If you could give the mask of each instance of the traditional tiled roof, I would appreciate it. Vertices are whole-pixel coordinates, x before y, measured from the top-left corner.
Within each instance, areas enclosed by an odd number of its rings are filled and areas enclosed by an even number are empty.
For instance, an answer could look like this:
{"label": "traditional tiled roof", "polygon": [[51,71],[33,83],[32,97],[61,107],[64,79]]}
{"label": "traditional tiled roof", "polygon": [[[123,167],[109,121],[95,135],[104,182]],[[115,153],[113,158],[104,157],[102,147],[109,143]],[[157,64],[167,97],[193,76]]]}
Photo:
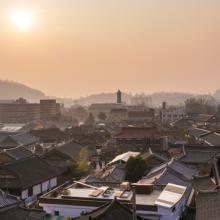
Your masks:
{"label": "traditional tiled roof", "polygon": [[161,161],[161,163],[167,162],[167,160],[163,157],[156,153],[151,150],[151,148],[149,148],[148,151],[142,154],[141,155],[142,158],[146,160],[148,160],[150,158],[154,158],[160,161]]}
{"label": "traditional tiled roof", "polygon": [[102,173],[101,177],[100,177],[102,181],[113,182],[121,183],[122,182],[125,180],[125,174],[126,176],[125,169],[125,164],[115,164],[117,165],[113,165],[109,167]]}
{"label": "traditional tiled roof", "polygon": [[102,144],[105,140],[104,136],[99,132],[92,132],[94,133],[86,134],[82,135],[78,137],[77,142],[78,142],[83,145],[91,145]]}
{"label": "traditional tiled roof", "polygon": [[20,134],[15,134],[17,135],[12,136],[14,140],[18,143],[20,144],[18,145],[22,145],[24,146],[32,144],[37,142],[39,140],[30,134],[28,133],[18,133]]}
{"label": "traditional tiled roof", "polygon": [[199,139],[205,143],[210,146],[220,146],[220,134],[219,134],[216,132],[203,129],[197,128],[192,128],[188,130],[188,134],[192,137],[194,137],[198,139]]}
{"label": "traditional tiled roof", "polygon": [[165,185],[169,183],[177,184],[178,185],[186,186],[190,187],[186,190],[188,195],[191,187],[191,179],[192,181],[194,175],[198,172],[194,169],[188,166],[177,160],[172,159],[168,162],[155,168],[149,173],[139,181],[139,183],[144,184],[158,184]]}
{"label": "traditional tiled roof", "polygon": [[[18,133],[20,134],[15,134],[1,135],[0,142],[0,147],[3,148],[8,148],[18,146],[25,146],[36,143],[38,140],[34,137],[28,133]],[[11,142],[10,144],[7,142],[9,140]],[[6,140],[6,143],[3,142],[5,142]]]}
{"label": "traditional tiled roof", "polygon": [[66,138],[66,135],[64,131],[62,131],[58,128],[53,126],[53,127],[38,129],[32,130],[30,131],[31,135],[32,135],[44,142],[52,142],[58,140],[62,140]]}
{"label": "traditional tiled roof", "polygon": [[79,157],[80,150],[81,150],[83,146],[80,144],[74,141],[70,141],[70,142],[64,144],[56,147],[55,150],[56,150],[66,155],[72,159],[72,160],[77,161],[78,161]]}
{"label": "traditional tiled roof", "polygon": [[6,171],[10,173],[12,176],[13,174],[15,178],[9,179],[5,178],[1,178],[0,184],[0,188],[12,188],[21,189],[27,188],[40,183],[54,177],[57,177],[60,173],[60,172],[38,157],[30,157],[32,158],[27,158],[23,160],[19,160],[13,163],[7,164],[1,167],[1,169]]}
{"label": "traditional tiled roof", "polygon": [[185,163],[199,164],[200,163],[207,163],[207,162],[212,160],[216,153],[220,151],[220,147],[200,146],[184,146],[183,152],[184,150],[184,155],[180,160]]}
{"label": "traditional tiled roof", "polygon": [[220,193],[217,191],[209,191],[207,192],[199,192],[199,193],[196,197],[196,220],[219,220],[220,214]]}
{"label": "traditional tiled roof", "polygon": [[7,208],[5,207],[11,206],[19,203],[18,202],[18,201],[16,197],[8,194],[5,192],[1,190],[0,191],[0,209],[3,208]]}
{"label": "traditional tiled roof", "polygon": [[201,136],[201,137],[205,143],[209,145],[210,146],[220,146],[220,134],[215,132],[210,132],[210,133],[202,135]]}
{"label": "traditional tiled roof", "polygon": [[193,179],[192,184],[193,182],[193,188],[197,191],[212,191],[216,189],[216,185],[210,177],[211,176],[195,176]]}
{"label": "traditional tiled roof", "polygon": [[195,137],[196,138],[200,138],[200,136],[206,134],[210,133],[210,131],[208,130],[197,128],[191,128],[188,130],[188,134],[191,136]]}
{"label": "traditional tiled roof", "polygon": [[[113,200],[111,203],[107,203],[107,204],[85,215],[83,215],[80,217],[76,218],[76,220],[87,220],[91,219],[102,220],[114,220],[118,219],[123,220],[132,220],[133,218],[132,211],[131,211],[126,207],[118,202],[117,200]],[[138,216],[137,215],[137,220],[141,220],[142,218]]]}
{"label": "traditional tiled roof", "polygon": [[192,119],[199,122],[212,122],[210,121],[218,122],[219,120],[219,118],[218,117],[214,115],[204,114],[200,114],[193,116]]}
{"label": "traditional tiled roof", "polygon": [[17,147],[5,150],[4,152],[14,159],[17,160],[23,159],[33,156],[32,152],[26,149],[25,147],[21,146],[22,147]]}
{"label": "traditional tiled roof", "polygon": [[125,179],[125,164],[114,164],[102,170],[94,175],[90,175],[83,179],[83,182],[90,184],[95,183],[117,183],[115,184],[123,182]]}
{"label": "traditional tiled roof", "polygon": [[123,127],[120,133],[115,136],[115,138],[130,138],[128,139],[134,138],[139,139],[148,138],[153,136],[157,136],[158,134],[158,132],[157,128],[153,127]]}
{"label": "traditional tiled roof", "polygon": [[8,133],[0,133],[0,142],[2,142],[8,135]]}
{"label": "traditional tiled roof", "polygon": [[182,118],[180,119],[179,119],[171,123],[171,126],[176,127],[187,128],[191,127],[191,124],[187,118]]}
{"label": "traditional tiled roof", "polygon": [[[187,180],[192,180],[192,178],[196,173],[197,172],[196,169],[193,168],[186,165],[180,161],[179,160],[171,159],[170,161],[159,166],[151,170],[151,172],[145,177],[151,177],[158,174],[159,173],[163,172],[164,173],[163,171],[168,169],[175,171],[177,173],[181,174],[182,177]],[[157,180],[159,180],[158,178]]]}
{"label": "traditional tiled roof", "polygon": [[46,213],[40,210],[32,209],[27,209],[19,207],[13,207],[15,208],[11,208],[4,211],[0,212],[0,219],[3,220],[37,220],[44,220],[46,215]]}

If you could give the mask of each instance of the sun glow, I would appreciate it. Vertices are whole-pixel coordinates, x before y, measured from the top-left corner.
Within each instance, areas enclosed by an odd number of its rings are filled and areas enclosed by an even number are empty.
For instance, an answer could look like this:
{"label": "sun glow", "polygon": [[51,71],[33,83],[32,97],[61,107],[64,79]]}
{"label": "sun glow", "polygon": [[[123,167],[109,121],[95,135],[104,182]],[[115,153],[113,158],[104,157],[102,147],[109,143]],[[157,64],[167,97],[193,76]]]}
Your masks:
{"label": "sun glow", "polygon": [[21,30],[25,30],[30,28],[32,24],[33,16],[31,11],[26,9],[17,9],[19,10],[15,10],[12,14],[12,17],[11,18],[12,22],[17,28]]}

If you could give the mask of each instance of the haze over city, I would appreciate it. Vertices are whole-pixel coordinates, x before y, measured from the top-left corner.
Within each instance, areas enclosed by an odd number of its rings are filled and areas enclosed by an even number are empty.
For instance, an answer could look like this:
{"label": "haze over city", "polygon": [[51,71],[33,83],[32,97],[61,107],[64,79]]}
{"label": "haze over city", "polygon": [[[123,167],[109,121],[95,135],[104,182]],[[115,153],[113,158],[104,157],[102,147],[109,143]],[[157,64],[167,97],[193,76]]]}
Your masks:
{"label": "haze over city", "polygon": [[[0,4],[0,21],[1,25],[0,36],[0,79],[6,79],[20,82],[41,90],[50,95],[73,97],[77,97],[100,92],[112,92],[119,88],[125,91],[151,93],[157,91],[177,91],[199,93],[207,93],[212,92],[218,88],[220,83],[219,71],[220,67],[220,46],[219,42],[220,30],[220,15],[219,10],[220,2],[216,0],[187,0],[182,1],[170,0],[166,1],[142,0],[133,1],[129,0],[105,0],[96,0],[92,1],[86,0],[77,1],[67,0],[62,1],[48,0],[33,1],[33,0],[14,1],[2,0]],[[13,22],[14,16],[18,22]]]}
{"label": "haze over city", "polygon": [[0,220],[135,220],[220,220],[220,61],[220,0],[0,0]]}

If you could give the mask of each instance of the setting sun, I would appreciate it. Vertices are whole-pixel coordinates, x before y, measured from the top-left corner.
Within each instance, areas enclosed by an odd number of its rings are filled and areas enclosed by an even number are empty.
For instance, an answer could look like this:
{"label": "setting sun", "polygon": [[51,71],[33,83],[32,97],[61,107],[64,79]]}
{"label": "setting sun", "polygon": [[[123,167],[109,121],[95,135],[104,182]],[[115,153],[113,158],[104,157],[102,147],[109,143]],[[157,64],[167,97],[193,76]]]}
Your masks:
{"label": "setting sun", "polygon": [[24,30],[30,28],[30,27],[32,24],[32,12],[28,10],[24,9],[26,10],[19,9],[21,10],[17,10],[12,13],[12,23],[19,29]]}

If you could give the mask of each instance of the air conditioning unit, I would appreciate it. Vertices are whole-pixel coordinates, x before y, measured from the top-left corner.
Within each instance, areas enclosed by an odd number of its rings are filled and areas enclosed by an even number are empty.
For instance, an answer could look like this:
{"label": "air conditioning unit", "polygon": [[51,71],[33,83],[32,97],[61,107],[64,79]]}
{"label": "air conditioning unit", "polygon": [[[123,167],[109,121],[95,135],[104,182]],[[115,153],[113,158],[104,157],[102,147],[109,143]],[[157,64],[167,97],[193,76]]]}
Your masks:
{"label": "air conditioning unit", "polygon": [[120,190],[123,191],[129,191],[131,189],[130,184],[129,182],[122,182],[120,185]]}

